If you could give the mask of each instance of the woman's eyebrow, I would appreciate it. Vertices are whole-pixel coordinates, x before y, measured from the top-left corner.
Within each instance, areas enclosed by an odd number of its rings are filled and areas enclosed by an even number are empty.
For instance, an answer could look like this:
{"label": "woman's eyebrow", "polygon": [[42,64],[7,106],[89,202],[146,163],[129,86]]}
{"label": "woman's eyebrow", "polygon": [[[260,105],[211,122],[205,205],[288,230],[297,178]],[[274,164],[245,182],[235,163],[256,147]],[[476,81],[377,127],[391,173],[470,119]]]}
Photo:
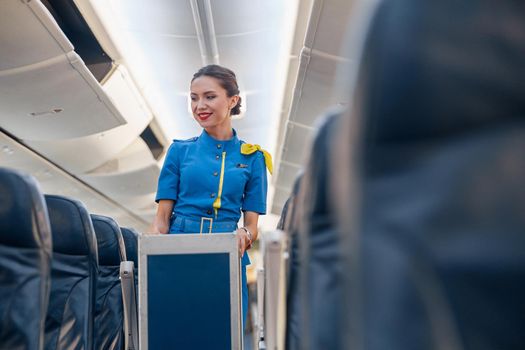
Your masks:
{"label": "woman's eyebrow", "polygon": [[[215,94],[216,92],[215,90],[209,90],[211,91],[206,91],[202,94],[204,95],[209,94]],[[197,93],[193,92],[191,92],[190,95],[197,95]]]}

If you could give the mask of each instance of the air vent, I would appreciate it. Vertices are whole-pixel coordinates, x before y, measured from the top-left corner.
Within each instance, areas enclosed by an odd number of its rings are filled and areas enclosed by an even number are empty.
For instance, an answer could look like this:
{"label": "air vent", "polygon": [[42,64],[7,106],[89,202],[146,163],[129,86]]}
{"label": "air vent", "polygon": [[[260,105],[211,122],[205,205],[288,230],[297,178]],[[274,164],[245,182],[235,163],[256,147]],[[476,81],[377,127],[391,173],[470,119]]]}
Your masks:
{"label": "air vent", "polygon": [[42,4],[47,8],[61,29],[73,45],[76,53],[80,56],[89,70],[100,83],[112,69],[112,59],[105,52],[100,45],[72,0],[42,0]]}

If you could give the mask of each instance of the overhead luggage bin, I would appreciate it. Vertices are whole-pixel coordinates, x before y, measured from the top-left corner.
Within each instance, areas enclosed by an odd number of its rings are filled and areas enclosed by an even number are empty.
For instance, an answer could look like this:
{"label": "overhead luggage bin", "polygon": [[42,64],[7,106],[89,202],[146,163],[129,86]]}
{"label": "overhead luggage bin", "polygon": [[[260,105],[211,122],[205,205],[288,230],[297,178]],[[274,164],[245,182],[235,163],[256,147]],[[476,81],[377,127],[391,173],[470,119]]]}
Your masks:
{"label": "overhead luggage bin", "polygon": [[139,237],[139,333],[140,349],[242,349],[242,330],[240,261],[237,238],[234,234],[192,234],[152,235]]}
{"label": "overhead luggage bin", "polygon": [[[3,45],[8,44],[0,53],[0,71],[8,71],[17,68],[28,66],[60,56],[72,51],[74,47],[62,32],[57,24],[42,3],[38,1],[3,0],[0,4],[0,33]],[[9,50],[4,49],[9,46]]]}
{"label": "overhead luggage bin", "polygon": [[[81,175],[81,178],[91,185],[107,194],[113,198],[124,197],[124,199],[137,196],[152,195],[156,192],[157,182],[160,173],[160,169],[158,164],[153,157],[146,143],[138,137],[132,144],[120,153],[113,159],[100,167],[89,173]],[[140,204],[140,207],[145,206],[148,202]]]}
{"label": "overhead luggage bin", "polygon": [[294,94],[288,109],[290,114],[284,115],[286,121],[282,124],[285,131],[284,136],[278,147],[282,152],[275,157],[280,160],[276,163],[276,192],[282,192],[273,202],[272,213],[279,214],[291,190],[292,185],[289,180],[297,175],[297,170],[304,161],[304,150],[311,142],[318,117],[333,106],[348,104],[346,96],[339,92],[338,73],[341,67],[355,65],[355,58],[341,52],[344,44],[345,32],[339,29],[345,27],[350,20],[353,9],[355,5],[353,1],[331,1],[313,0],[309,9],[302,14],[302,18],[308,18],[309,23],[305,35],[296,35],[292,57],[296,57],[297,76],[292,80],[296,82],[294,87],[288,87]]}
{"label": "overhead luggage bin", "polygon": [[[93,170],[112,160],[137,140],[141,134],[151,121],[152,115],[130,77],[125,67],[119,64],[103,83],[104,90],[122,113],[126,120],[126,124],[115,128],[88,136],[69,139],[35,141],[31,140],[24,140],[26,144],[35,149],[48,158],[74,174],[82,174]],[[146,155],[141,164],[147,161],[153,162],[151,155]],[[84,152],[87,148],[91,152]],[[84,155],[78,158],[79,153]]]}
{"label": "overhead luggage bin", "polygon": [[137,138],[135,141],[115,158],[93,171],[79,176],[84,181],[123,205],[126,208],[151,223],[156,211],[156,206],[153,207],[156,190],[157,182],[160,172],[160,168],[158,164],[154,159],[147,145],[141,138]]}
{"label": "overhead luggage bin", "polygon": [[0,4],[0,41],[3,47],[14,48],[0,51],[0,103],[3,107],[1,117],[3,122],[1,126],[20,139],[29,140],[53,140],[79,137],[101,132],[126,123],[123,117],[79,56],[73,51],[73,47],[44,5],[39,1],[3,0]]}

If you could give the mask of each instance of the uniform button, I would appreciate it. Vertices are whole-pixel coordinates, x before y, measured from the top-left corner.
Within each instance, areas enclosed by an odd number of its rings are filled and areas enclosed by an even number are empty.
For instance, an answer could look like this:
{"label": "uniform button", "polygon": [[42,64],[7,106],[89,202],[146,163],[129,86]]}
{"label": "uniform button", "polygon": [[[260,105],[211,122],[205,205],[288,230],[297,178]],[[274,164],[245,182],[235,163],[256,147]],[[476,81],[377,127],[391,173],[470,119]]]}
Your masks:
{"label": "uniform button", "polygon": [[211,193],[210,196],[211,198],[215,198],[216,194],[215,193]]}
{"label": "uniform button", "polygon": [[216,155],[216,158],[217,160],[221,158],[220,157],[219,155]]}
{"label": "uniform button", "polygon": [[214,176],[218,176],[218,172],[214,172],[213,175]]}
{"label": "uniform button", "polygon": [[212,214],[212,210],[207,210],[207,214],[210,215]]}
{"label": "uniform button", "polygon": [[220,145],[219,143],[217,146],[218,149],[221,149],[222,147],[221,143]]}

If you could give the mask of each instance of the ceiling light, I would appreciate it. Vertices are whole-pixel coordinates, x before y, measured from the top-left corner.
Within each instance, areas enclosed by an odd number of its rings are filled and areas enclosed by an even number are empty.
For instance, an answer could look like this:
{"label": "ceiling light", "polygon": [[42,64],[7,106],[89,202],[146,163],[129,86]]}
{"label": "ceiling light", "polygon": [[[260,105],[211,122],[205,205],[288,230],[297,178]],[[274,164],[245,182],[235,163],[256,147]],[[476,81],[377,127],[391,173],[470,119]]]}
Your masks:
{"label": "ceiling light", "polygon": [[2,149],[3,152],[8,155],[12,155],[14,152],[11,148],[7,146],[3,146]]}
{"label": "ceiling light", "polygon": [[214,64],[219,64],[219,56],[215,31],[210,0],[191,0],[190,2],[191,6],[201,54],[203,65]]}

